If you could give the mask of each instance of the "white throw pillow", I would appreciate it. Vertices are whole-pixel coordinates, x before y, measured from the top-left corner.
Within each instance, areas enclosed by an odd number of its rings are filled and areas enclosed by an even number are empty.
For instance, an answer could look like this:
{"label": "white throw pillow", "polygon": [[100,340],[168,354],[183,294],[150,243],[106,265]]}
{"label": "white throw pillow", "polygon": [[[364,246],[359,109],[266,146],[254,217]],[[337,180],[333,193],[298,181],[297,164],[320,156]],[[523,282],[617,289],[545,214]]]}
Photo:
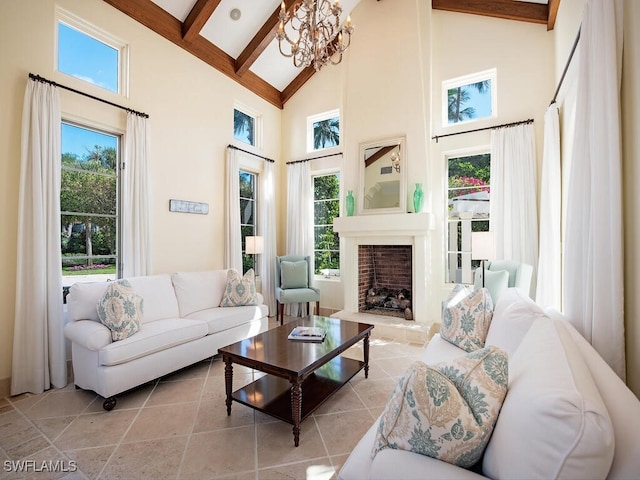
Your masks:
{"label": "white throw pillow", "polygon": [[110,283],[97,306],[97,311],[99,319],[111,332],[113,342],[114,341],[122,340],[136,333],[139,329],[143,311],[143,300],[141,296],[137,294],[131,285],[127,280],[119,280]]}
{"label": "white throw pillow", "polygon": [[584,360],[567,332],[556,328],[550,318],[540,318],[531,327],[509,363],[509,389],[483,460],[483,473],[492,479],[587,479],[606,478],[611,466],[614,452],[614,435],[609,415]]}
{"label": "white throw pillow", "polygon": [[479,349],[484,347],[487,334],[493,314],[493,303],[487,289],[481,288],[470,288],[457,284],[448,298],[444,303],[440,331],[442,338],[446,340],[468,352]]}
{"label": "white throw pillow", "polygon": [[255,277],[253,269],[249,269],[243,277],[234,269],[229,269],[227,273],[227,286],[220,305],[222,307],[228,307],[247,306],[258,305],[258,298],[255,287]]}
{"label": "white throw pillow", "polygon": [[495,347],[487,347],[448,361],[429,366],[421,362],[414,362],[393,391],[381,416],[372,456],[385,448],[405,450],[439,459],[466,468],[471,467],[479,461],[490,437],[506,392],[508,379],[508,360],[505,353]]}

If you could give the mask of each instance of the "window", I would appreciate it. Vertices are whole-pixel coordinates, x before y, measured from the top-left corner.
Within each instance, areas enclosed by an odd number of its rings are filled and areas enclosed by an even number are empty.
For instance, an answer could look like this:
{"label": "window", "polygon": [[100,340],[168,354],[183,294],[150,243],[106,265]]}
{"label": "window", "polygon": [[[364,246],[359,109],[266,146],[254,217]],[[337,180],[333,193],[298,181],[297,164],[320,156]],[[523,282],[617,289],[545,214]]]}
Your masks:
{"label": "window", "polygon": [[243,259],[243,273],[246,273],[249,269],[253,268],[255,273],[258,274],[257,267],[255,260],[255,254],[246,254],[246,236],[257,236],[257,228],[256,219],[257,211],[256,207],[257,191],[257,175],[247,171],[240,170],[239,177],[241,228],[241,235]]}
{"label": "window", "polygon": [[446,282],[473,284],[473,270],[479,266],[479,261],[471,261],[471,231],[489,231],[490,197],[490,153],[480,153],[472,155],[452,157],[448,158],[448,217],[447,222],[448,250],[447,260],[448,264]]}
{"label": "window", "polygon": [[339,276],[339,236],[333,229],[333,219],[339,215],[339,203],[340,193],[338,172],[330,174],[313,176],[314,196],[314,240],[315,274],[327,276]]}
{"label": "window", "polygon": [[307,151],[310,152],[338,146],[340,143],[340,121],[339,110],[332,111],[308,117],[307,122]]}
{"label": "window", "polygon": [[117,278],[119,261],[118,237],[119,219],[118,211],[119,136],[63,122],[61,132],[62,157],[60,206],[61,210],[61,242],[63,286],[68,286],[79,281],[96,281]]}
{"label": "window", "polygon": [[493,117],[497,116],[496,87],[496,70],[491,70],[453,79],[443,82],[443,125],[446,126]]}
{"label": "window", "polygon": [[234,109],[234,139],[249,145],[256,147],[260,147],[261,143],[261,116],[257,113],[253,112],[248,108],[244,106],[237,106]]}
{"label": "window", "polygon": [[126,95],[125,81],[128,49],[124,42],[88,24],[80,19],[65,12],[58,11],[57,48],[57,70],[64,73],[115,93]]}

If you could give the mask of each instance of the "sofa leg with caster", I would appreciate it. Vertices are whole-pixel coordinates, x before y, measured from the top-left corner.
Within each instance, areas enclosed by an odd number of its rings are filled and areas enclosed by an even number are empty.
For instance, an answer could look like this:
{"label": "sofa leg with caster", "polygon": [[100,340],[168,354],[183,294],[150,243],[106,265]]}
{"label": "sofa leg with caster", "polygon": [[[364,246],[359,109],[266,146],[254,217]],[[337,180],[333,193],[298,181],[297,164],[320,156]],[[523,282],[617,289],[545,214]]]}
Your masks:
{"label": "sofa leg with caster", "polygon": [[116,397],[109,397],[104,400],[103,405],[103,409],[107,411],[111,411],[116,405],[117,399],[116,401]]}

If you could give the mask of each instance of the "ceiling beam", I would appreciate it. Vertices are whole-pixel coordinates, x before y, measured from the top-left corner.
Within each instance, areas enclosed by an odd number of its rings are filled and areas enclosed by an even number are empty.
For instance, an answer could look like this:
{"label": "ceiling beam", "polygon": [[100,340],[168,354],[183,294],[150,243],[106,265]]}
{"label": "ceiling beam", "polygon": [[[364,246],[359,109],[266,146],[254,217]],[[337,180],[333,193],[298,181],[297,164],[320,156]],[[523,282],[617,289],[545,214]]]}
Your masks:
{"label": "ceiling beam", "polygon": [[310,66],[303,69],[285,88],[282,92],[280,98],[283,105],[310,79],[316,72],[313,66]]}
{"label": "ceiling beam", "polygon": [[547,24],[548,20],[548,5],[512,0],[432,0],[432,8],[436,10],[443,10],[463,13],[474,14],[541,24]]}
{"label": "ceiling beam", "polygon": [[388,153],[394,150],[397,146],[398,145],[389,145],[391,146],[386,146],[381,148],[369,158],[365,160],[365,167],[367,167],[374,163],[376,161],[381,158]]}
{"label": "ceiling beam", "polygon": [[548,6],[548,10],[547,29],[549,31],[554,29],[555,23],[560,2],[560,0],[549,0]]}
{"label": "ceiling beam", "polygon": [[274,87],[250,71],[241,76],[235,73],[235,60],[218,47],[201,36],[197,35],[191,43],[186,42],[182,36],[182,23],[177,19],[150,0],[103,0],[106,2],[188,52],[200,59],[245,87],[254,93],[275,106],[282,109],[281,93]]}
{"label": "ceiling beam", "polygon": [[[236,60],[236,74],[243,75],[263,52],[275,37],[279,23],[279,18],[280,6],[278,6],[246,47],[241,53]],[[285,0],[285,7],[289,13],[303,1],[301,0]]]}
{"label": "ceiling beam", "polygon": [[192,42],[197,36],[222,0],[197,0],[197,1],[187,16],[182,25],[182,37],[185,42]]}

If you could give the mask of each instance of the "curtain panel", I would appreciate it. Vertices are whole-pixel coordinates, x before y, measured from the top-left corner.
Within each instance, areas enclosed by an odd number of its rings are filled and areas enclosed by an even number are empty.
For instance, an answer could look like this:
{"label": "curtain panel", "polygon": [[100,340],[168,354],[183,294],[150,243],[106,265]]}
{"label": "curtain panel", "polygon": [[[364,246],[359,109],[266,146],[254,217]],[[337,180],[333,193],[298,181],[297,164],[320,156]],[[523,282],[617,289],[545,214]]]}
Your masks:
{"label": "curtain panel", "polygon": [[275,272],[276,240],[275,195],[275,184],[274,163],[269,161],[265,161],[263,171],[260,178],[259,201],[259,216],[258,231],[264,240],[264,249],[261,258],[260,268],[262,287],[262,292],[265,303],[268,307],[270,316],[276,316],[275,282],[274,278]]}
{"label": "curtain panel", "polygon": [[225,264],[228,269],[232,268],[240,272],[243,270],[241,236],[241,228],[240,205],[239,198],[240,194],[239,181],[239,156],[241,152],[235,149],[227,148],[226,152],[227,158],[226,199],[226,212],[225,253]]}
{"label": "curtain panel", "polygon": [[568,190],[566,232],[564,259],[564,312],[568,319],[594,347],[611,368],[624,380],[625,376],[624,305],[623,281],[622,164],[621,145],[620,100],[622,43],[622,4],[617,0],[590,0],[585,6],[580,35],[574,139]]}
{"label": "curtain panel", "polygon": [[12,396],[26,392],[40,393],[52,387],[61,388],[67,384],[63,318],[60,229],[61,147],[61,120],[59,96],[55,86],[29,79],[24,97],[22,127],[20,192],[19,196],[17,270],[11,389]]}
{"label": "curtain panel", "polygon": [[150,175],[150,144],[149,121],[144,117],[128,112],[127,117],[127,123],[125,135],[124,158],[124,165],[123,218],[122,224],[123,240],[123,277],[143,276],[151,274],[152,270],[151,235],[151,198]]}

